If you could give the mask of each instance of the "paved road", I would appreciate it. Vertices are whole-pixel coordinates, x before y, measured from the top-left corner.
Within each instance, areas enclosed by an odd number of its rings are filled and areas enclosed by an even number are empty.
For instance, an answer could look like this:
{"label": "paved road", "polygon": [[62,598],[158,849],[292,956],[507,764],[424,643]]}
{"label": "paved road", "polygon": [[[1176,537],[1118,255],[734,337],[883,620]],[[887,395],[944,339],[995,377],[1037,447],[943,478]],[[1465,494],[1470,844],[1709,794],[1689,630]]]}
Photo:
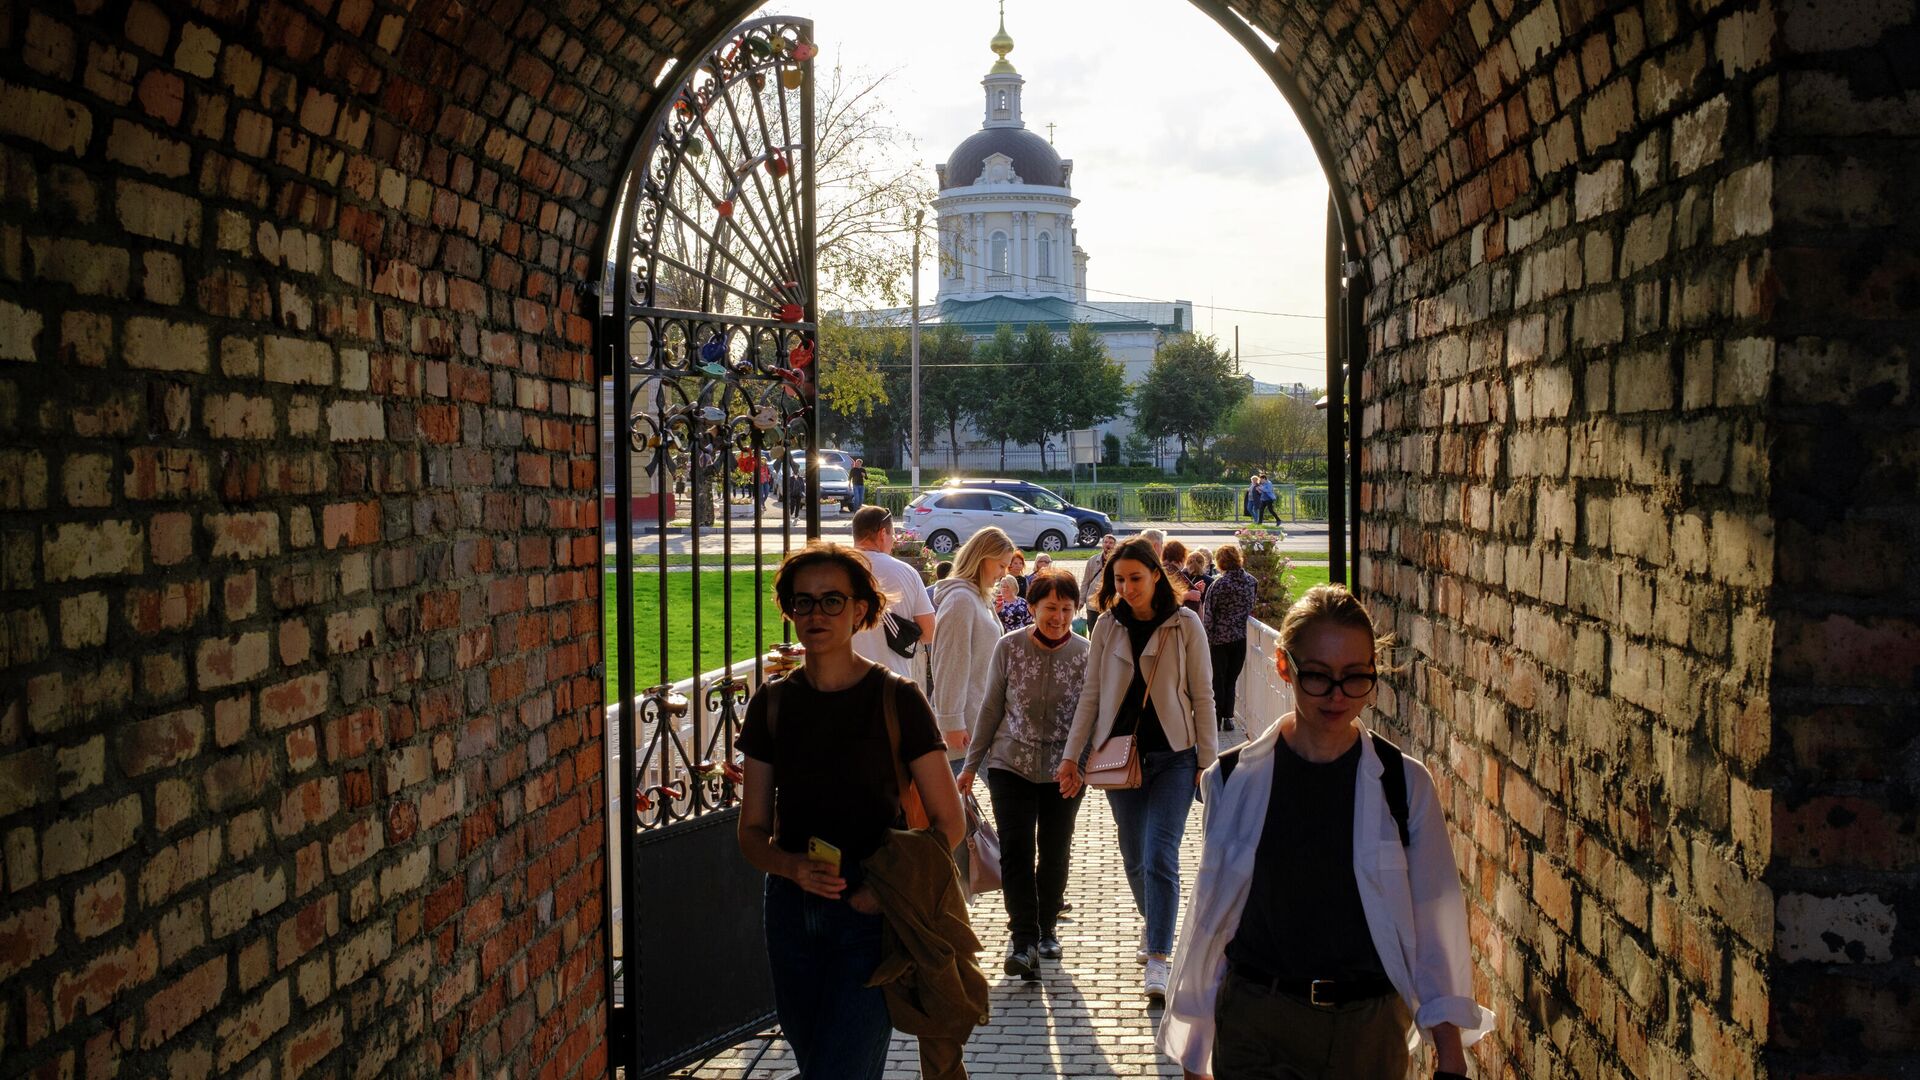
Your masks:
{"label": "paved road", "polygon": [[[976,1030],[967,1046],[966,1064],[971,1077],[1062,1076],[1181,1077],[1180,1069],[1157,1053],[1152,1037],[1163,1010],[1148,1006],[1141,987],[1142,972],[1134,957],[1141,922],[1133,908],[1104,794],[1089,794],[1078,820],[1068,898],[1075,908],[1062,928],[1063,960],[1048,965],[1039,983],[1028,983],[999,973],[1007,942],[1004,909],[998,893],[978,897],[971,910],[974,928],[986,947],[980,959],[992,983],[992,1022]],[[745,1068],[752,1051],[731,1054],[680,1076],[714,1080],[753,1080],[790,1076],[794,1067],[784,1043],[779,1043],[750,1075]],[[916,1043],[896,1032],[885,1077],[906,1080],[919,1076]],[[1183,883],[1190,883],[1198,860],[1200,810],[1197,802],[1189,818],[1181,864]],[[981,783],[982,808],[991,809]]]}
{"label": "paved road", "polygon": [[[1158,528],[1192,546],[1211,547],[1233,539],[1236,526],[1224,523],[1130,522],[1121,526],[1121,536],[1131,535],[1147,528]],[[1288,523],[1280,549],[1291,551],[1326,551],[1328,527],[1325,522]],[[735,516],[733,544],[735,552],[751,552],[753,541],[751,507],[737,507],[748,513]],[[778,560],[784,519],[772,516],[763,519],[762,549]],[[844,542],[851,541],[850,515],[834,515],[823,519],[823,536]],[[657,553],[660,540],[650,523],[635,531],[635,549],[644,555]],[[687,553],[691,546],[689,531],[683,528],[669,528],[665,548],[670,553]],[[717,527],[703,532],[699,546],[701,553],[719,554],[725,550],[725,538]],[[610,523],[603,527],[604,554],[609,557],[617,553],[615,527]],[[788,534],[789,542],[797,548],[806,542],[804,527],[796,526]],[[1077,550],[1071,548],[1067,555],[1073,557]],[[1077,553],[1083,557],[1087,552],[1083,548]]]}

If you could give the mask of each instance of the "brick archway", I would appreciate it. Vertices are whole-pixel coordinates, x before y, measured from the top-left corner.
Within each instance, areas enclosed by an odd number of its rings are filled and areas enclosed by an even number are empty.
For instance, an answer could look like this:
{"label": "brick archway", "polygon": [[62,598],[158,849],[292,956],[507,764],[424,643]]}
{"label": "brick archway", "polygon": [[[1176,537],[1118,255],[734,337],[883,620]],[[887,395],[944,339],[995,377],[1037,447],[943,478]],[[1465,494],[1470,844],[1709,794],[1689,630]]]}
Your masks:
{"label": "brick archway", "polygon": [[[596,446],[587,301],[614,185],[662,67],[738,20],[749,4],[418,4],[115,0],[0,11],[0,648],[1,1040],[9,1071],[194,1075],[243,1070],[603,1072],[606,1023],[600,763]],[[1498,1030],[1480,1064],[1519,1075],[1883,1073],[1920,1051],[1909,1015],[1916,903],[1911,704],[1920,645],[1913,555],[1916,214],[1898,198],[1916,132],[1911,9],[1813,0],[1261,2],[1232,5],[1270,37],[1324,148],[1372,286],[1364,314],[1362,585],[1417,657],[1388,704],[1447,791]]]}

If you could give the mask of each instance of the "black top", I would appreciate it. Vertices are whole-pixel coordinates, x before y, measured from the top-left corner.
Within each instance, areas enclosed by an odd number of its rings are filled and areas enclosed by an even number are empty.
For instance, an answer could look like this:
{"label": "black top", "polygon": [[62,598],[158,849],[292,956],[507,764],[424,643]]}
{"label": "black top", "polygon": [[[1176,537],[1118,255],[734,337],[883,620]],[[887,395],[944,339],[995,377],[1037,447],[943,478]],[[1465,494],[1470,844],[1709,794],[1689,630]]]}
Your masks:
{"label": "black top", "polygon": [[856,466],[848,470],[848,481],[850,485],[865,485],[867,478],[867,470],[862,466]]}
{"label": "black top", "polygon": [[[814,690],[800,669],[780,683],[781,704],[774,733],[766,729],[767,689],[753,695],[737,745],[744,755],[774,766],[778,845],[788,852],[804,852],[812,835],[841,849],[843,876],[853,877],[859,862],[877,850],[900,815],[881,699],[889,674],[878,664],[854,686],[833,693]],[[945,746],[929,705],[917,686],[904,682],[895,693],[902,765]]]}
{"label": "black top", "polygon": [[1271,792],[1261,838],[1256,851],[1248,898],[1235,935],[1224,951],[1228,962],[1286,980],[1373,978],[1385,975],[1367,925],[1353,869],[1353,830],[1355,789],[1361,752],[1359,742],[1335,761],[1317,765],[1298,756],[1283,739],[1277,741]]}
{"label": "black top", "polygon": [[[1169,751],[1171,747],[1153,701],[1146,693],[1145,673],[1142,669],[1141,657],[1154,632],[1172,616],[1173,612],[1161,613],[1145,621],[1136,621],[1129,605],[1122,600],[1110,610],[1128,634],[1134,665],[1134,672],[1120,710],[1116,713],[1113,731],[1123,733],[1131,731],[1137,735],[1136,750],[1140,754]],[[1166,658],[1164,652],[1156,658],[1155,677],[1167,677],[1157,669]]]}

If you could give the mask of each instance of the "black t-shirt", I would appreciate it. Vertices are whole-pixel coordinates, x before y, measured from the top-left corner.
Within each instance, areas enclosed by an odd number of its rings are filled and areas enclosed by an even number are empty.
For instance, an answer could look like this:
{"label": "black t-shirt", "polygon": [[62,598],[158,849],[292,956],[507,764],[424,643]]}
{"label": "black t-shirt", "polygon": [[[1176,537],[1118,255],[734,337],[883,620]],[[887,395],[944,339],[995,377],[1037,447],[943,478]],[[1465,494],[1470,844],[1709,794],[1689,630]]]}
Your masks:
{"label": "black t-shirt", "polygon": [[1224,951],[1230,964],[1245,966],[1277,978],[1297,980],[1379,977],[1385,973],[1367,925],[1353,869],[1353,831],[1355,788],[1361,754],[1359,742],[1335,761],[1318,765],[1299,757],[1281,738],[1275,748],[1275,768],[1263,831],[1256,852],[1248,898],[1235,935]]}
{"label": "black t-shirt", "polygon": [[[781,703],[774,733],[766,728],[767,701],[772,684],[752,697],[737,745],[746,756],[773,765],[778,826],[776,842],[787,852],[806,852],[809,837],[816,836],[841,850],[843,872],[857,871],[857,864],[877,849],[900,814],[881,698],[890,674],[877,664],[863,679],[845,690],[824,693],[813,688],[801,669],[778,684]],[[943,749],[944,743],[927,700],[914,684],[903,681],[895,693],[902,766],[927,753]]]}
{"label": "black t-shirt", "polygon": [[[1123,734],[1131,731],[1137,735],[1136,751],[1142,754],[1169,751],[1171,747],[1153,701],[1146,693],[1146,673],[1143,669],[1142,654],[1154,633],[1172,616],[1172,612],[1157,615],[1147,621],[1137,621],[1126,603],[1120,600],[1110,612],[1127,633],[1134,662],[1134,672],[1120,710],[1116,714],[1113,730]],[[1175,678],[1177,673],[1159,671],[1168,655],[1165,646],[1156,656],[1154,674],[1156,679]]]}
{"label": "black t-shirt", "polygon": [[867,471],[864,467],[856,466],[848,470],[848,481],[850,485],[866,485]]}

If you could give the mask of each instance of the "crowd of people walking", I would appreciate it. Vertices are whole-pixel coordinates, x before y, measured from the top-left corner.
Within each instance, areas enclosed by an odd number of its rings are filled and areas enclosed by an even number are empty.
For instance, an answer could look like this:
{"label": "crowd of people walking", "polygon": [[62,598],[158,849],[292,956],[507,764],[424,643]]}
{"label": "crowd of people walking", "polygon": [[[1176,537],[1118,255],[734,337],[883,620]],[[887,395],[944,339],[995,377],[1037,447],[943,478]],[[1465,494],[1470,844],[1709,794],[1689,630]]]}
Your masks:
{"label": "crowd of people walking", "polygon": [[[1018,547],[997,527],[976,532],[929,590],[913,568],[891,558],[892,520],[882,506],[855,514],[853,548],[817,540],[782,563],[774,588],[804,654],[754,694],[738,744],[744,758],[740,844],[750,864],[766,873],[765,928],[781,1024],[805,1078],[879,1077],[892,1028],[920,1036],[923,1076],[965,1076],[960,1048],[989,1005],[964,896],[970,859],[995,858],[1009,932],[998,966],[1009,977],[1035,981],[1047,965],[1073,963],[1060,936],[1080,807],[1089,789],[1103,790],[1139,927],[1140,992],[1162,1006],[1159,1047],[1192,1078],[1405,1078],[1413,1045],[1428,1043],[1440,1078],[1465,1074],[1465,1047],[1489,1028],[1492,1016],[1473,1000],[1465,905],[1442,810],[1426,768],[1362,722],[1384,668],[1383,644],[1364,605],[1339,585],[1310,589],[1283,620],[1275,672],[1292,687],[1294,709],[1249,727],[1252,739],[1223,753],[1220,733],[1234,727],[1256,585],[1235,545],[1192,551],[1155,533],[1107,539],[1079,577],[1040,556],[1029,575]],[[1200,866],[1183,880],[1180,851],[1196,798],[1204,804]],[[984,844],[971,793],[985,784],[998,850]]]}

